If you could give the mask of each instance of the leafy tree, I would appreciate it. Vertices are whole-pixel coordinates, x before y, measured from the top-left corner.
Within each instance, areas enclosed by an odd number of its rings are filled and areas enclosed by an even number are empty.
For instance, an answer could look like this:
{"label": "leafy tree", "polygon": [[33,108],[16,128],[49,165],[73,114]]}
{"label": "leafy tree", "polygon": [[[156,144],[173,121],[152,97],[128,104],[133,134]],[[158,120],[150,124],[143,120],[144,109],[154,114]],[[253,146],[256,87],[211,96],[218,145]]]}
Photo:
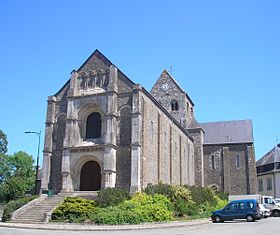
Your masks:
{"label": "leafy tree", "polygon": [[35,170],[33,164],[33,160],[32,156],[24,152],[21,151],[9,156],[5,155],[0,155],[0,197],[6,200],[11,200],[23,195],[26,191],[30,189],[34,186],[35,176]]}
{"label": "leafy tree", "polygon": [[0,154],[5,154],[7,151],[7,147],[8,143],[6,134],[1,130],[0,131]]}

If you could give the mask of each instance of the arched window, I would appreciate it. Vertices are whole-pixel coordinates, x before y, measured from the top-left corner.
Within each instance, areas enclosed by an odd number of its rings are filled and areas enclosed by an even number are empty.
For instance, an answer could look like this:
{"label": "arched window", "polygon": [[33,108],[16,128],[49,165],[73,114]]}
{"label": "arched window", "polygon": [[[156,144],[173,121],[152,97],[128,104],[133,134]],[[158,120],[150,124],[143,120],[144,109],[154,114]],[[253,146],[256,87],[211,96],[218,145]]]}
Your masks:
{"label": "arched window", "polygon": [[153,138],[154,134],[154,128],[153,121],[151,121],[150,124],[150,137]]}
{"label": "arched window", "polygon": [[86,139],[99,138],[101,137],[101,115],[97,112],[93,112],[88,116],[86,124]]}
{"label": "arched window", "polygon": [[236,157],[236,167],[239,168],[240,166],[240,156],[238,154]]}
{"label": "arched window", "polygon": [[211,155],[211,167],[213,171],[215,168],[215,159],[214,155]]}
{"label": "arched window", "polygon": [[178,101],[176,100],[172,100],[171,103],[171,109],[172,111],[176,111],[180,109],[179,108]]}

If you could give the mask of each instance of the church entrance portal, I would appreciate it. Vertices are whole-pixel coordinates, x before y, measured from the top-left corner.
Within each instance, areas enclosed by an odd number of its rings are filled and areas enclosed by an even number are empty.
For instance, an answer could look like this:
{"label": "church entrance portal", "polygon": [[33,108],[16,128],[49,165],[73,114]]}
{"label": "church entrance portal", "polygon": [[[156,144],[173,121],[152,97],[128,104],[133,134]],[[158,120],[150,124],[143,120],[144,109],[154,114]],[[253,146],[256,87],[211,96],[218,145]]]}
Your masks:
{"label": "church entrance portal", "polygon": [[80,190],[83,191],[96,191],[100,190],[101,186],[101,169],[99,164],[95,161],[87,161],[83,166],[81,170],[80,181]]}

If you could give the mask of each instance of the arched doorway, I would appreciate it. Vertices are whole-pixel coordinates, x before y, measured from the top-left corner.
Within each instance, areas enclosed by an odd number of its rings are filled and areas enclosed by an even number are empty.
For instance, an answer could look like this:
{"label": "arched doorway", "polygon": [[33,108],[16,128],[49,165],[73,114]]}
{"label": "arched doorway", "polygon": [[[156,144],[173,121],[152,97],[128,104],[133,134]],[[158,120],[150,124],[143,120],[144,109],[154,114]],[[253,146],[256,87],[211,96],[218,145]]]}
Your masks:
{"label": "arched doorway", "polygon": [[96,191],[100,190],[101,186],[101,169],[99,164],[95,161],[89,161],[85,163],[81,169],[80,182],[80,190],[83,191]]}

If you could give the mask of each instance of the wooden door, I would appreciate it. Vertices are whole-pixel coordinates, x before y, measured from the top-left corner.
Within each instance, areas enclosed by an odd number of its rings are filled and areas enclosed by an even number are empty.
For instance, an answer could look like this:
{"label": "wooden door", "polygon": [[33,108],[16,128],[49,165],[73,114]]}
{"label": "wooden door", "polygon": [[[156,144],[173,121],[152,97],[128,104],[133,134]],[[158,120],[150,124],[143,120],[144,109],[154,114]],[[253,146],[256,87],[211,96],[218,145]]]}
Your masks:
{"label": "wooden door", "polygon": [[101,169],[99,164],[95,161],[87,161],[83,166],[81,170],[80,183],[80,190],[83,191],[96,191],[100,190],[101,186]]}

